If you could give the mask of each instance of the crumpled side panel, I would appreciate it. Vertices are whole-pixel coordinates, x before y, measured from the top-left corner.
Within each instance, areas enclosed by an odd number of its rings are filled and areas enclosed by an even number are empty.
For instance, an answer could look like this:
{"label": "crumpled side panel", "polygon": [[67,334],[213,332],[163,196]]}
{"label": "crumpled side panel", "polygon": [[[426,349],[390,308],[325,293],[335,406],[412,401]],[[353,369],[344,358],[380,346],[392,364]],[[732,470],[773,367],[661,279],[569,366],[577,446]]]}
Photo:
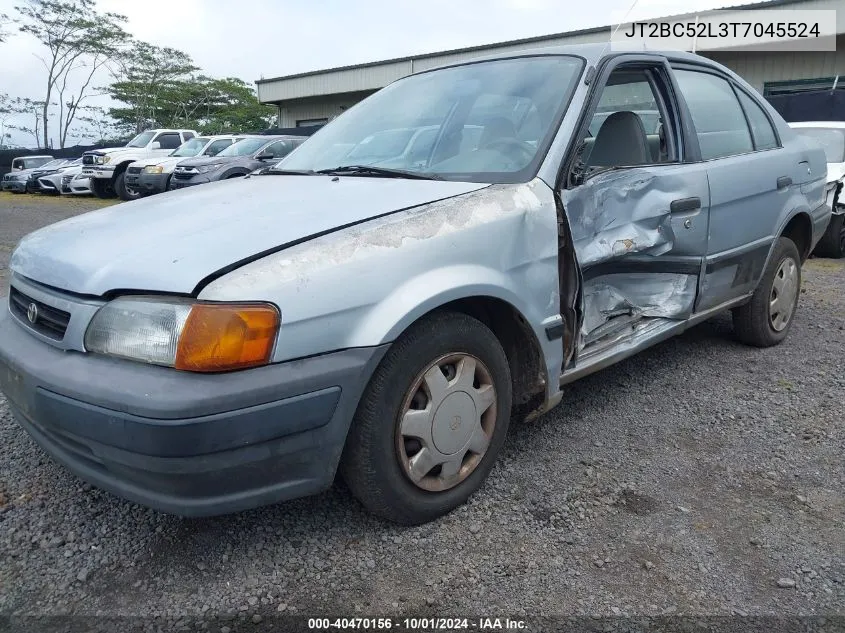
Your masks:
{"label": "crumpled side panel", "polygon": [[681,188],[681,180],[665,176],[658,177],[644,169],[611,172],[596,177],[571,192],[563,202],[569,219],[576,252],[581,269],[633,253],[660,255],[673,249],[674,237],[669,210],[670,202],[679,197],[678,192]]}
{"label": "crumpled side panel", "polygon": [[[705,184],[703,177],[667,166],[652,169],[648,167],[607,172],[596,176],[577,188],[563,191],[562,197],[580,270],[593,272],[585,276],[582,304],[583,321],[578,338],[578,351],[607,334],[618,333],[620,325],[643,318],[687,318],[697,295],[698,275],[670,272],[636,272],[625,272],[625,260],[630,257],[641,263],[671,252],[675,255],[693,255],[701,246],[688,240],[694,232],[684,232],[685,243],[679,245],[675,231],[680,225],[670,212],[671,202],[687,195],[705,195],[690,183]],[[612,261],[614,266],[608,270],[594,268]],[[701,236],[706,240],[706,225],[701,225]]]}
{"label": "crumpled side panel", "polygon": [[585,343],[601,334],[601,327],[612,318],[625,315],[636,317],[661,318],[671,318],[686,314],[695,298],[697,287],[697,276],[671,273],[621,273],[606,275],[586,282],[584,290],[584,320],[581,332],[581,341]]}

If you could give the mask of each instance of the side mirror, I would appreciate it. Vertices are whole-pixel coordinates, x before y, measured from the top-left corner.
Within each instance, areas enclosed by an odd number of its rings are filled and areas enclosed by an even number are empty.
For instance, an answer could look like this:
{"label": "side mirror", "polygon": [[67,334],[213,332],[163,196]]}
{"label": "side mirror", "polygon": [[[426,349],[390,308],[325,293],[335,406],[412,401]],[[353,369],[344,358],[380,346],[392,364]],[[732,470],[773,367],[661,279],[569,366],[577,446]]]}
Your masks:
{"label": "side mirror", "polygon": [[151,150],[157,150],[161,149],[161,145],[160,142],[156,141],[154,141],[151,145]]}
{"label": "side mirror", "polygon": [[215,156],[217,152],[215,150],[207,149],[203,152],[203,156],[206,156],[211,157]]}
{"label": "side mirror", "polygon": [[275,155],[268,152],[263,152],[255,156],[255,159],[261,161],[270,160],[275,158]]}

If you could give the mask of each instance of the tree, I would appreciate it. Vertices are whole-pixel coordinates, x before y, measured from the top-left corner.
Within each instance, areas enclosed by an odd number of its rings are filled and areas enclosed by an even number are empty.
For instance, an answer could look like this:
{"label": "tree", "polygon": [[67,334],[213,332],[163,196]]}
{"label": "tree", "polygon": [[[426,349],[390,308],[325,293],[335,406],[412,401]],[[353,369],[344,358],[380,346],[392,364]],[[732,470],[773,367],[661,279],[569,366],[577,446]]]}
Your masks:
{"label": "tree", "polygon": [[[8,15],[0,13],[0,43],[4,42],[7,38],[9,34],[6,28],[12,21]],[[0,137],[0,142],[4,141]]]}
{"label": "tree", "polygon": [[83,111],[77,119],[83,126],[76,134],[81,138],[91,139],[94,143],[119,144],[118,140],[130,135],[134,130],[118,123],[111,119],[104,108],[96,106],[84,106],[79,109]]}
{"label": "tree", "polygon": [[136,41],[123,57],[117,80],[106,89],[112,99],[124,103],[126,107],[112,108],[111,115],[125,125],[133,125],[136,132],[140,132],[148,127],[157,125],[161,120],[172,118],[172,101],[176,95],[185,91],[184,81],[198,69],[189,55],[176,49],[156,46],[143,42]]}
{"label": "tree", "polygon": [[[33,136],[36,148],[40,147],[41,137],[42,114],[45,109],[46,103],[44,102],[27,98],[17,98],[13,100],[8,100],[7,109],[12,116],[27,116],[32,117],[33,123],[31,127],[24,125],[8,125],[8,129],[14,129]],[[47,149],[47,144],[43,146]]]}
{"label": "tree", "polygon": [[237,78],[230,78],[210,80],[207,86],[210,101],[203,127],[207,132],[215,134],[240,132],[259,131],[271,126],[276,114],[274,107],[259,103],[253,86]]}
{"label": "tree", "polygon": [[114,13],[101,13],[96,10],[95,0],[27,0],[25,4],[16,8],[21,17],[20,31],[32,35],[47,48],[47,55],[39,58],[47,71],[47,76],[41,116],[41,131],[43,135],[43,146],[48,146],[49,132],[48,125],[49,111],[53,95],[58,96],[60,146],[64,147],[68,132],[89,90],[93,79],[98,70],[115,61],[131,38],[120,25],[126,21],[126,16]]}
{"label": "tree", "polygon": [[172,77],[160,82],[154,91],[148,90],[143,82],[133,81],[116,82],[109,89],[110,97],[127,105],[110,109],[110,115],[124,125],[134,125],[137,132],[150,127],[186,127],[200,129],[207,133],[246,132],[261,130],[269,126],[274,116],[273,108],[260,104],[252,87],[238,78],[216,79],[202,75],[183,77]]}

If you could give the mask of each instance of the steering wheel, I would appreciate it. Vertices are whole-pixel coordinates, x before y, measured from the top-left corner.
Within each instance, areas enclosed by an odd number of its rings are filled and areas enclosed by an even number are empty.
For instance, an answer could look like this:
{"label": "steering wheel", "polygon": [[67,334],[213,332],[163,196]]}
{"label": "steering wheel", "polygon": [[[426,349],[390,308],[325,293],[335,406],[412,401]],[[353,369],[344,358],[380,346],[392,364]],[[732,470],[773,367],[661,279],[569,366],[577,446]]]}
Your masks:
{"label": "steering wheel", "polygon": [[534,148],[527,144],[515,138],[502,137],[502,138],[495,139],[486,144],[482,149],[491,149],[500,147],[505,150],[509,148],[514,148],[519,150],[523,155],[525,165],[533,159],[535,152]]}

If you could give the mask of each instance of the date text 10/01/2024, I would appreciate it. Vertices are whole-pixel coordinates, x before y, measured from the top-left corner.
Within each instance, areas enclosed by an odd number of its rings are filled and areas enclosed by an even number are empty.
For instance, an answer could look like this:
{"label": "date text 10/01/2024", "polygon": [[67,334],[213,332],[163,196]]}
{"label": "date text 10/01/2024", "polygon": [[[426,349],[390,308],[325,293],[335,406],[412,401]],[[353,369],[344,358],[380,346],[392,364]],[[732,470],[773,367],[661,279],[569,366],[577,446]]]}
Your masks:
{"label": "date text 10/01/2024", "polygon": [[526,630],[526,623],[522,620],[515,620],[508,618],[400,618],[308,618],[308,628],[312,630],[391,630],[389,629],[416,631],[437,630],[451,631],[462,630],[495,631],[500,630]]}

